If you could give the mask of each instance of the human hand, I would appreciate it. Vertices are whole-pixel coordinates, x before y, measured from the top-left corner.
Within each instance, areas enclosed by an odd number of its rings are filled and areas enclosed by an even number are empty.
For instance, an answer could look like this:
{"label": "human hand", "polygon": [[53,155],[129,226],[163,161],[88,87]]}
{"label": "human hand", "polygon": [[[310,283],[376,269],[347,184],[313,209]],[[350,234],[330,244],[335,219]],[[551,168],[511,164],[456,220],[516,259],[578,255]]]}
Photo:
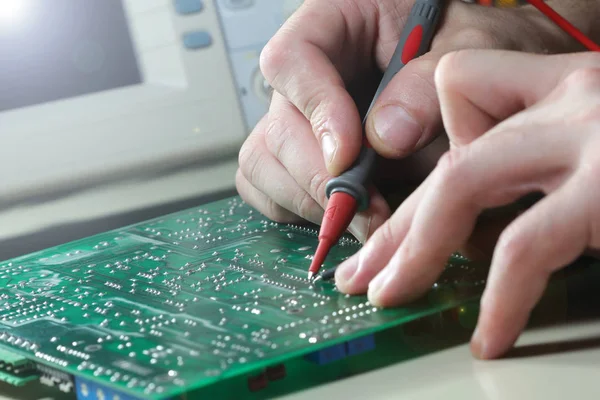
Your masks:
{"label": "human hand", "polygon": [[[380,71],[384,70],[392,55],[413,2],[402,0],[361,1],[357,0],[307,0],[286,23],[265,48],[261,57],[261,69],[274,90],[269,112],[257,125],[240,152],[236,184],[241,197],[271,219],[281,222],[296,222],[303,219],[319,224],[327,201],[324,189],[326,182],[346,169],[359,154],[363,133],[358,105],[367,107],[378,82]],[[383,156],[389,158],[403,158],[430,143],[441,130],[441,116],[433,82],[434,70],[441,56],[450,51],[465,48],[507,48],[533,52],[562,51],[562,34],[535,10],[517,9],[498,9],[468,5],[458,1],[450,1],[429,53],[412,61],[400,71],[382,94],[368,119],[366,133],[373,147]],[[388,168],[388,183],[398,187],[404,180],[419,180],[428,174],[441,153],[428,148],[408,160],[402,160],[402,168]],[[380,192],[372,194],[370,209],[357,215],[349,229],[362,242],[390,216],[390,211]]]}
{"label": "human hand", "polygon": [[381,306],[394,306],[414,299],[428,290],[440,274],[449,256],[468,242],[477,218],[484,210],[509,204],[530,192],[543,192],[545,197],[519,216],[503,230],[496,245],[485,290],[481,300],[480,316],[472,341],[472,351],[479,358],[492,358],[500,356],[513,345],[528,321],[530,313],[544,292],[551,273],[571,263],[586,250],[600,248],[600,95],[600,54],[589,53],[555,56],[543,56],[512,52],[473,50],[452,53],[442,58],[435,75],[444,123],[452,148],[445,154],[429,177],[373,235],[359,252],[340,266],[336,273],[336,283],[342,292],[354,294],[367,292],[371,303]]}

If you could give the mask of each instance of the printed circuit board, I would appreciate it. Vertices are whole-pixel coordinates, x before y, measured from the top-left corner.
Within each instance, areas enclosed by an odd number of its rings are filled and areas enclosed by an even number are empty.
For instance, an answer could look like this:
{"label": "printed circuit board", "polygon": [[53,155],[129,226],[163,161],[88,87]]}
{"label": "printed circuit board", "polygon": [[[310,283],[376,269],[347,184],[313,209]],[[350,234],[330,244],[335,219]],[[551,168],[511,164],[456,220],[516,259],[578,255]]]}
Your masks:
{"label": "printed circuit board", "polygon": [[[349,296],[339,293],[332,283],[307,281],[306,272],[317,243],[317,230],[312,226],[281,225],[270,221],[235,197],[45,250],[0,263],[0,346],[30,368],[21,368],[12,381],[31,379],[32,367],[49,384],[75,392],[80,399],[96,398],[89,393],[93,386],[119,394],[116,398],[174,398],[228,378],[279,365],[290,359],[306,356],[319,362],[319,352],[415,319],[451,308],[480,295],[487,271],[458,256],[451,259],[444,273],[428,295],[407,307],[383,310],[375,308],[362,296]],[[333,266],[355,253],[361,245],[350,236],[345,236],[332,251],[323,268]]]}

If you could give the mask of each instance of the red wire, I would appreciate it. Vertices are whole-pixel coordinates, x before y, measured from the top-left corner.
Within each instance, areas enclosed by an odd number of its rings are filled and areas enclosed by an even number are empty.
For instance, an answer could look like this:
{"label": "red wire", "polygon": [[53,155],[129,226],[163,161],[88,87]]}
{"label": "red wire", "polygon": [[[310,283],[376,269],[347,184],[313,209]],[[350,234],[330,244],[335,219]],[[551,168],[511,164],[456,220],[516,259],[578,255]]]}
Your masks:
{"label": "red wire", "polygon": [[600,51],[600,46],[595,43],[569,22],[549,6],[542,0],[527,0],[531,5],[535,7],[563,30],[583,45],[589,50],[594,51]]}

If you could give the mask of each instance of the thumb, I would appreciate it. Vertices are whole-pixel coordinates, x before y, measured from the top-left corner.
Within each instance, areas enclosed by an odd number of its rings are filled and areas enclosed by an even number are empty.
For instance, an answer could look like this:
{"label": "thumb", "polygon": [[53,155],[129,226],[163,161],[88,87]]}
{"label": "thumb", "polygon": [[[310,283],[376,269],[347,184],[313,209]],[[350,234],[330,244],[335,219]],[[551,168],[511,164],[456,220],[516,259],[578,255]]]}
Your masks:
{"label": "thumb", "polygon": [[383,91],[374,106],[367,119],[366,128],[367,136],[371,144],[383,157],[398,158],[406,156],[423,147],[432,141],[441,127],[442,123],[439,103],[433,82],[435,69],[438,62],[443,53],[432,51],[408,62],[394,77]]}
{"label": "thumb", "polygon": [[500,122],[546,98],[565,78],[578,69],[600,67],[600,53],[588,53],[553,55],[542,55],[511,51],[487,50],[463,50],[445,55],[440,61],[435,73],[435,81],[440,103],[444,126],[452,144],[457,145],[465,145],[482,135]]}

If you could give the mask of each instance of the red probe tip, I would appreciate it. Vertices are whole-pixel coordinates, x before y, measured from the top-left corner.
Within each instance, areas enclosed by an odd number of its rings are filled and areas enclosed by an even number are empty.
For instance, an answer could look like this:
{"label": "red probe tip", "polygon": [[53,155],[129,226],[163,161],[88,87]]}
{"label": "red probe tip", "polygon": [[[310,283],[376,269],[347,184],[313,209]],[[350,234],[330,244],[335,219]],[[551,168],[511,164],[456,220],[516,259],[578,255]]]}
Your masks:
{"label": "red probe tip", "polygon": [[309,279],[318,272],[333,245],[336,244],[339,239],[347,229],[355,214],[357,207],[357,203],[355,198],[348,194],[343,192],[335,192],[330,198],[321,225],[319,236],[319,244],[309,269]]}
{"label": "red probe tip", "polygon": [[309,280],[318,272],[322,265],[327,255],[334,243],[326,239],[322,239],[324,240],[319,240],[319,243],[317,249],[310,266],[309,271]]}

